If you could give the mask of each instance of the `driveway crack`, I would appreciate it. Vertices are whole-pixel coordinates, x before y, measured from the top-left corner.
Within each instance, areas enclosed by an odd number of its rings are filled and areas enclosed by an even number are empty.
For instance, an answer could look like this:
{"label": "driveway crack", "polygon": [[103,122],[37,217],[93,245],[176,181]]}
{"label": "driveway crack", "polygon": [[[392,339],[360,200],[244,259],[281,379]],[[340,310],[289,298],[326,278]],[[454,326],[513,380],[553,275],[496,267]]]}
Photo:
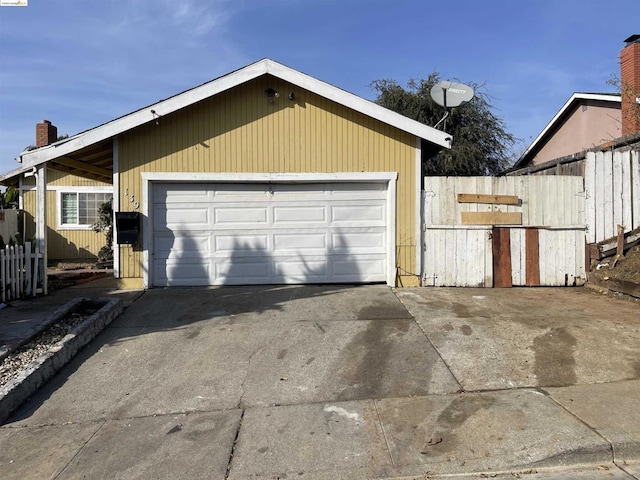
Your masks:
{"label": "driveway crack", "polygon": [[259,348],[250,355],[247,361],[247,366],[245,370],[245,374],[240,386],[241,390],[241,394],[237,406],[238,409],[242,409],[243,400],[245,395],[245,384],[248,378],[250,371],[252,362],[255,356],[263,351],[267,347],[265,346]]}
{"label": "driveway crack", "polygon": [[391,465],[394,465],[394,461],[388,439],[381,419],[376,400],[372,400],[380,426],[383,436],[389,457],[390,459]]}
{"label": "driveway crack", "polygon": [[242,425],[245,412],[244,408],[241,413],[236,433],[232,446],[228,461],[224,479],[228,480],[230,473],[234,456],[237,446],[240,432]]}
{"label": "driveway crack", "polygon": [[104,426],[107,422],[107,420],[103,420],[98,427],[93,433],[82,445],[78,450],[69,460],[54,478],[59,478],[74,460],[85,448],[87,444],[91,441]]}

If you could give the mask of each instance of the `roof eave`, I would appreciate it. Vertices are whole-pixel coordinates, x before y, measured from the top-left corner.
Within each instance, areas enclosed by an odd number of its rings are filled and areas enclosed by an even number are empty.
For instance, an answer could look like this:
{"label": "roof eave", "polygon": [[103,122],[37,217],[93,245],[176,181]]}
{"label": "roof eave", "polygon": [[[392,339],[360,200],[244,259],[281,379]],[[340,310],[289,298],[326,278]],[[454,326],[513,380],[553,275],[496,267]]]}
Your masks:
{"label": "roof eave", "polygon": [[270,74],[341,104],[435,144],[443,148],[451,148],[452,136],[436,129],[403,116],[374,103],[269,59],[263,59],[238,70],[166,99],[61,141],[35,150],[22,152],[18,160],[26,167],[31,167],[73,152],[110,138],[220,93],[265,74]]}
{"label": "roof eave", "polygon": [[517,168],[523,166],[528,159],[528,156],[545,137],[548,133],[573,105],[575,103],[581,100],[591,100],[608,101],[616,103],[621,103],[621,96],[617,95],[588,93],[574,93],[561,108],[551,120],[523,153],[513,166],[512,168]]}

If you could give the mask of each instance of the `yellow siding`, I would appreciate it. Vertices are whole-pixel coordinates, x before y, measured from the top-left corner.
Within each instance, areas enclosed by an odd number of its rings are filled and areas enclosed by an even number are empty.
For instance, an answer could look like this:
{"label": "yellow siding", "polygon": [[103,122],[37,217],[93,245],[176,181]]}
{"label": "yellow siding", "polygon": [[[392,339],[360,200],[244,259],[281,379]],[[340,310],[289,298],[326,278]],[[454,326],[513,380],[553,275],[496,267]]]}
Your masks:
{"label": "yellow siding", "polygon": [[[98,252],[105,243],[104,234],[94,232],[90,230],[57,230],[57,211],[58,207],[56,191],[47,190],[47,228],[48,256],[49,260],[94,260]],[[47,187],[62,186],[111,186],[109,184],[68,174],[54,170],[48,169],[47,174]],[[24,224],[25,239],[35,238],[36,190],[30,190],[23,193]],[[35,185],[33,177],[24,178],[23,186]]]}
{"label": "yellow siding", "polygon": [[[284,172],[398,172],[396,229],[397,261],[400,272],[419,273],[416,263],[415,206],[415,175],[416,141],[414,136],[335,103],[327,99],[269,76],[264,76],[168,116],[122,135],[119,142],[120,198],[121,210],[133,210],[131,200],[123,195],[126,189],[143,206],[141,172],[232,172],[255,173]],[[120,272],[122,277],[142,277],[142,251],[121,246]],[[281,96],[269,104],[264,93],[267,88],[275,88]],[[417,278],[402,275],[401,284],[417,284]],[[288,92],[295,92],[295,101],[288,100]]]}

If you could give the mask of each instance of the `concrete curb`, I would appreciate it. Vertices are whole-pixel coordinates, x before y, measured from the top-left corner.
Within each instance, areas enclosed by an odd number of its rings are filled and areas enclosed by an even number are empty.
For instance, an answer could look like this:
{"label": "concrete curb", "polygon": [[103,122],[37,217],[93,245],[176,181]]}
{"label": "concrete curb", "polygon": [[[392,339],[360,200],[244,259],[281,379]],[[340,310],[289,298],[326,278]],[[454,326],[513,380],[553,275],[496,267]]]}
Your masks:
{"label": "concrete curb", "polygon": [[82,302],[88,300],[85,298],[76,298],[59,307],[48,316],[47,316],[43,322],[31,328],[25,336],[17,342],[9,345],[5,348],[0,349],[0,361],[33,339],[42,331],[68,314],[77,310]]}
{"label": "concrete curb", "polygon": [[123,310],[122,302],[116,299],[100,298],[94,299],[82,297],[74,299],[55,311],[47,320],[44,327],[36,333],[43,330],[54,322],[79,309],[83,302],[105,303],[100,309],[76,327],[61,340],[55,344],[45,353],[32,362],[19,376],[0,388],[0,424],[5,420],[46,382],[74,357],[76,353],[116,318]]}

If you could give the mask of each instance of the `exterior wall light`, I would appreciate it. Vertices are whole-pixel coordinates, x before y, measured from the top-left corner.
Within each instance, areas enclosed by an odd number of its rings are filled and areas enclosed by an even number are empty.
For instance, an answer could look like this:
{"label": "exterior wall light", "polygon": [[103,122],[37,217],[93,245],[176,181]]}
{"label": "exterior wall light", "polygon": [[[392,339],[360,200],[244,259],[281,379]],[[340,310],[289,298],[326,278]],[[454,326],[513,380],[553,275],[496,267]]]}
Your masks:
{"label": "exterior wall light", "polygon": [[275,90],[272,88],[268,88],[265,92],[267,99],[268,103],[273,103],[274,99],[279,97],[279,92]]}

